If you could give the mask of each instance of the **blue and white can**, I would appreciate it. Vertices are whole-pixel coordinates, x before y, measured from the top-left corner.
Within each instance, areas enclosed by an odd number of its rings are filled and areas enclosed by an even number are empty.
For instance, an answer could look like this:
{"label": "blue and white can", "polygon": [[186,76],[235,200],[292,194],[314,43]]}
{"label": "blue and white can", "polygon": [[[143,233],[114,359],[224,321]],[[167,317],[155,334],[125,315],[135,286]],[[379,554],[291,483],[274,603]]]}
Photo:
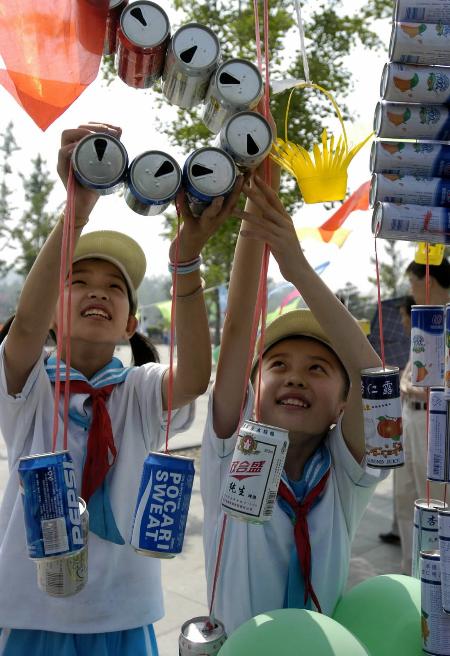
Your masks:
{"label": "blue and white can", "polygon": [[370,192],[370,203],[372,207],[378,202],[385,202],[401,204],[411,204],[442,207],[450,207],[450,180],[446,180],[436,177],[413,176],[398,174],[380,173],[374,173],[372,176]]}
{"label": "blue and white can", "polygon": [[413,544],[412,542],[412,575],[415,579],[420,577],[420,555],[421,551],[437,550],[439,547],[438,515],[441,510],[447,509],[447,505],[442,501],[435,499],[417,499],[414,503]]}
{"label": "blue and white can", "polygon": [[112,194],[120,189],[123,185],[126,177],[128,162],[127,152],[120,140],[106,133],[99,132],[85,137],[78,142],[72,154],[72,164],[75,177],[82,186],[93,190],[102,195]]}
{"label": "blue and white can", "polygon": [[372,218],[372,233],[381,238],[394,240],[396,239],[409,241],[426,242],[433,244],[439,243],[450,244],[450,208],[412,204],[405,204],[378,202],[375,206]]}
{"label": "blue and white can", "polygon": [[438,143],[422,142],[411,143],[404,141],[397,142],[389,141],[373,141],[370,158],[370,168],[371,172],[446,178],[450,178],[450,146]]}
{"label": "blue and white can", "polygon": [[397,102],[408,102],[428,104],[447,104],[450,100],[450,72],[448,67],[442,66],[406,65],[392,62],[385,65],[383,70],[380,88],[381,98],[386,101]]}
{"label": "blue and white can", "polygon": [[444,305],[414,305],[411,309],[411,385],[422,387],[435,386],[443,386],[444,376]]}
{"label": "blue and white can", "polygon": [[73,552],[81,549],[85,543],[80,515],[75,475],[72,459],[68,451],[62,451],[48,454],[27,456],[20,459],[18,468],[23,504],[29,556],[33,559],[44,558]]}
{"label": "blue and white can", "polygon": [[152,216],[162,213],[175,198],[181,184],[181,170],[175,159],[165,152],[154,150],[143,153],[134,159],[129,168],[125,196],[125,200],[129,207],[135,212],[145,216]]}
{"label": "blue and white can", "polygon": [[450,139],[450,109],[445,105],[434,104],[402,103],[381,101],[377,104],[374,119],[374,131],[377,137],[387,139],[416,139],[446,141]]}
{"label": "blue and white can", "polygon": [[442,604],[441,579],[441,556],[439,550],[425,550],[420,553],[421,608],[422,649],[425,653],[434,656],[450,656],[450,617],[444,612]]}
{"label": "blue and white can", "polygon": [[442,597],[442,605],[445,613],[450,614],[450,510],[440,510],[438,517],[439,549],[441,557],[441,575]]}
{"label": "blue and white can", "polygon": [[200,216],[215,198],[219,196],[227,196],[233,189],[236,179],[236,166],[230,155],[220,148],[212,147],[203,147],[190,154],[185,162],[183,169],[183,184],[190,208],[194,216]]}
{"label": "blue and white can", "polygon": [[447,401],[450,401],[450,304],[446,304],[445,309],[445,319],[444,346],[445,356],[444,387],[444,394]]}
{"label": "blue and white can", "polygon": [[450,458],[447,422],[447,401],[446,401],[443,387],[431,387],[429,395],[429,416],[428,439],[427,476],[428,480],[443,482],[450,482]]}
{"label": "blue and white can", "polygon": [[394,12],[394,21],[405,21],[421,23],[431,23],[450,22],[450,0],[396,0]]}
{"label": "blue and white can", "polygon": [[159,558],[171,558],[180,553],[182,548],[195,471],[193,459],[156,452],[151,452],[144,462],[143,471],[135,512],[131,538],[131,544],[138,553]]}

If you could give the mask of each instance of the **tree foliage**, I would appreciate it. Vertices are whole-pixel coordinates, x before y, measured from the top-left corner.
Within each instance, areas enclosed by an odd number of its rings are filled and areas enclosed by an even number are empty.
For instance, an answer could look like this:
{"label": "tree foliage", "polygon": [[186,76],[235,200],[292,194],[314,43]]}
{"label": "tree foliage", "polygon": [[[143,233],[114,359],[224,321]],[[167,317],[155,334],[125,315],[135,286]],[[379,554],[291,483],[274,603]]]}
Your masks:
{"label": "tree foliage", "polygon": [[[0,135],[0,252],[4,250],[9,244],[10,236],[12,213],[15,208],[11,206],[10,199],[13,190],[10,187],[10,178],[12,174],[11,161],[12,154],[19,149],[15,140],[13,132],[13,123],[9,122],[4,133]],[[0,273],[6,273],[8,267],[5,261],[0,258]]]}
{"label": "tree foliage", "polygon": [[[388,297],[395,297],[399,296],[406,291],[407,286],[404,273],[405,266],[405,260],[401,254],[396,240],[383,240],[384,247],[387,258],[384,262],[379,264],[379,269],[380,287],[382,295]],[[377,287],[377,281],[376,277],[369,277],[368,280]],[[374,257],[370,259],[375,268],[376,262]]]}

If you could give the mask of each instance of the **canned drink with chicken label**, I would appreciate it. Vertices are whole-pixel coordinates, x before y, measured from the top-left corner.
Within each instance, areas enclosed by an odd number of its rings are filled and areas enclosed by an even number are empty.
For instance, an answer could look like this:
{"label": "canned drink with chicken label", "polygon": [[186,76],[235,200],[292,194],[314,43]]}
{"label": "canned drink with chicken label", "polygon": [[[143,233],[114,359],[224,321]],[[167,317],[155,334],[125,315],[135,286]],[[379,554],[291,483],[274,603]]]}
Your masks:
{"label": "canned drink with chicken label", "polygon": [[450,72],[449,67],[404,65],[397,63],[389,63],[384,66],[381,83],[380,94],[383,100],[394,102],[410,102],[422,104],[444,104],[450,101]]}
{"label": "canned drink with chicken label", "polygon": [[215,134],[219,133],[225,122],[233,113],[254,109],[263,95],[263,83],[260,71],[255,65],[245,59],[232,59],[221,64],[211,78],[206,97],[202,120],[208,129]]}
{"label": "canned drink with chicken label", "polygon": [[68,451],[57,452],[20,458],[18,470],[22,497],[29,556],[33,559],[44,558],[77,551],[83,547],[84,543],[76,485],[75,473],[71,456]]}
{"label": "canned drink with chicken label", "polygon": [[441,558],[441,581],[442,603],[443,609],[446,614],[450,614],[450,510],[440,510],[438,516],[439,551]]}
{"label": "canned drink with chicken label", "polygon": [[123,145],[119,139],[105,133],[95,133],[85,137],[78,142],[72,154],[72,164],[75,177],[82,186],[92,189],[102,195],[112,194],[117,191],[123,186],[126,175],[128,163],[128,155]]}
{"label": "canned drink with chicken label", "polygon": [[433,386],[443,386],[444,372],[444,305],[412,305],[411,312],[411,385],[424,387]]}
{"label": "canned drink with chicken label", "polygon": [[106,27],[103,51],[103,55],[110,55],[115,53],[117,48],[117,33],[122,12],[128,4],[128,0],[110,0],[106,23]]}
{"label": "canned drink with chicken label", "polygon": [[222,500],[222,507],[226,513],[238,519],[256,523],[264,523],[271,518],[283,469],[289,443],[287,430],[252,421],[246,420],[241,425],[227,478],[225,482]]}
{"label": "canned drink with chicken label", "polygon": [[213,147],[203,147],[190,154],[183,167],[183,184],[190,208],[194,216],[200,216],[204,209],[209,206],[214,198],[220,196],[227,196],[233,189],[236,178],[236,168],[233,160],[226,152],[221,149]]}
{"label": "canned drink with chicken label", "polygon": [[372,175],[370,194],[370,203],[372,207],[378,202],[385,202],[401,204],[412,204],[429,206],[450,207],[450,181],[435,177],[412,176],[408,176],[400,174],[380,174],[376,173]]}
{"label": "canned drink with chicken label", "polygon": [[271,127],[265,118],[258,113],[254,112],[239,112],[229,118],[220,132],[218,139],[218,146],[230,154],[239,169],[245,171],[257,167],[267,156],[270,152],[272,145],[273,137]]}
{"label": "canned drink with chicken label", "polygon": [[120,24],[117,35],[117,66],[118,76],[128,85],[135,88],[151,88],[163,73],[166,52],[170,37],[170,24],[167,15],[159,5],[148,0],[140,0],[137,2],[133,2],[125,8],[120,17]]}
{"label": "canned drink with chicken label", "polygon": [[445,309],[445,316],[444,339],[445,340],[444,347],[445,359],[444,363],[445,367],[444,372],[444,392],[446,400],[450,401],[450,304],[446,304]]}
{"label": "canned drink with chicken label", "polygon": [[450,145],[422,142],[411,143],[405,142],[375,141],[372,145],[370,159],[371,172],[446,178],[450,178]]}
{"label": "canned drink with chicken label", "polygon": [[402,441],[402,420],[400,394],[400,380],[398,367],[378,367],[361,370],[361,388],[364,417],[364,429],[366,449],[366,466],[377,468],[394,468],[404,464],[404,453]]}
{"label": "canned drink with chicken label", "polygon": [[442,605],[441,574],[440,552],[436,550],[425,550],[420,553],[421,606],[421,619],[422,647],[424,652],[433,656],[448,656],[450,652],[450,618],[444,611]]}
{"label": "canned drink with chicken label", "polygon": [[409,139],[450,140],[450,109],[444,105],[424,105],[409,103],[393,103],[384,101],[377,103],[374,120],[374,130],[377,136],[381,138],[395,139],[400,138]]}
{"label": "canned drink with chicken label", "polygon": [[193,459],[156,452],[152,452],[145,460],[135,512],[131,538],[131,544],[138,553],[148,556],[163,558],[172,558],[181,552],[182,548],[195,471]]}
{"label": "canned drink with chicken label", "polygon": [[394,22],[389,47],[389,60],[398,63],[443,66],[448,65],[450,54],[450,40],[448,36],[450,32],[450,25],[439,23],[434,24],[428,23]]}
{"label": "canned drink with chicken label", "polygon": [[227,638],[223,624],[215,618],[211,622],[211,618],[206,616],[202,616],[193,618],[182,625],[181,632],[179,638],[179,656],[216,656],[225,642]]}
{"label": "canned drink with chicken label", "polygon": [[162,80],[162,93],[170,103],[180,107],[189,109],[201,103],[205,98],[211,76],[217,67],[220,57],[220,44],[216,35],[207,27],[197,23],[191,23],[181,27],[173,36],[168,48]]}
{"label": "canned drink with chicken label", "polygon": [[427,479],[442,482],[450,482],[449,459],[449,446],[447,420],[447,401],[446,401],[443,387],[431,387],[429,395],[429,419],[428,436]]}
{"label": "canned drink with chicken label", "polygon": [[430,206],[379,202],[375,206],[372,218],[372,230],[373,234],[385,239],[393,239],[421,242],[450,244],[450,210],[446,208]]}
{"label": "canned drink with chicken label", "polygon": [[153,150],[145,152],[134,159],[129,168],[125,197],[126,202],[132,210],[144,216],[157,215],[164,211],[175,197],[181,185],[181,170],[175,159],[162,151]]}
{"label": "canned drink with chicken label", "polygon": [[414,503],[413,539],[412,542],[412,571],[411,575],[415,578],[420,578],[420,551],[438,550],[439,546],[439,541],[438,518],[439,511],[447,509],[447,505],[442,501],[435,499],[418,499]]}
{"label": "canned drink with chicken label", "polygon": [[450,0],[396,0],[394,15],[394,21],[422,22],[429,23],[450,22]]}

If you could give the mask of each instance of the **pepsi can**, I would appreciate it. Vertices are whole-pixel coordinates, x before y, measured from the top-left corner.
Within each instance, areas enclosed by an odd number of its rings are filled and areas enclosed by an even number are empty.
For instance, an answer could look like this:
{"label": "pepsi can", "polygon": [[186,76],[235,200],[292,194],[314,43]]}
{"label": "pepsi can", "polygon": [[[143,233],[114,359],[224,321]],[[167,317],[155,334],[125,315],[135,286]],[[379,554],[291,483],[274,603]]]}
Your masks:
{"label": "pepsi can", "polygon": [[144,216],[157,215],[164,211],[175,197],[181,185],[181,170],[175,159],[162,151],[153,150],[145,152],[134,159],[129,169],[125,194],[125,201],[132,210]]}
{"label": "pepsi can", "polygon": [[426,387],[431,386],[443,386],[444,372],[444,305],[413,305],[411,309],[411,385]]}
{"label": "pepsi can", "polygon": [[371,172],[446,178],[450,178],[450,146],[438,143],[422,142],[410,143],[403,141],[399,142],[387,141],[375,141],[372,145],[370,159]]}
{"label": "pepsi can", "polygon": [[244,59],[232,59],[221,64],[211,78],[205,100],[205,104],[202,118],[203,122],[210,131],[216,134],[220,131],[226,120],[234,113],[255,108],[263,94],[263,82],[260,72],[256,66]]}
{"label": "pepsi can", "polygon": [[405,65],[391,62],[385,65],[383,71],[380,92],[382,99],[386,101],[442,104],[448,103],[450,99],[450,76],[448,67]]}
{"label": "pepsi can", "polygon": [[447,208],[421,205],[378,202],[375,206],[372,218],[372,233],[384,239],[437,243],[450,243],[450,210]]}
{"label": "pepsi can", "polygon": [[179,656],[216,656],[225,642],[227,638],[223,624],[219,621],[206,616],[202,616],[193,618],[182,625],[181,632],[179,638]]}
{"label": "pepsi can", "polygon": [[117,33],[122,12],[128,3],[128,0],[109,0],[109,8],[106,21],[106,27],[103,51],[104,56],[115,54],[117,47]]}
{"label": "pepsi can", "polygon": [[135,512],[131,540],[131,544],[138,553],[159,558],[171,558],[182,551],[184,535],[194,476],[194,460],[183,457],[153,452],[145,459]]}
{"label": "pepsi can", "polygon": [[394,22],[389,47],[389,59],[394,62],[409,64],[432,65],[446,66],[449,62],[450,50],[450,41],[448,37],[450,30],[450,25],[441,23],[431,24],[433,23]]}
{"label": "pepsi can", "polygon": [[442,604],[441,577],[441,553],[437,550],[420,552],[420,567],[421,597],[420,601],[421,615],[422,648],[424,653],[433,656],[448,656],[450,652],[450,617],[444,612]]}
{"label": "pepsi can", "polygon": [[215,197],[228,195],[233,188],[236,178],[236,170],[234,162],[228,154],[221,149],[213,147],[203,147],[191,153],[185,162],[183,169],[183,184],[190,208],[194,216],[199,216],[210,204]]}
{"label": "pepsi can", "polygon": [[220,132],[218,140],[219,147],[226,151],[233,159],[236,165],[240,170],[245,171],[257,167],[266,157],[270,152],[272,145],[273,137],[271,127],[265,118],[258,113],[248,111],[235,114],[229,118]]}
{"label": "pepsi can", "polygon": [[450,22],[450,0],[396,0],[394,15],[394,21],[405,21],[423,23],[421,22],[429,23]]}
{"label": "pepsi can", "polygon": [[424,551],[439,549],[438,513],[442,510],[447,508],[447,504],[442,501],[435,499],[417,499],[414,503],[413,536],[412,545],[412,571],[411,575],[415,578],[420,578],[420,552]]}
{"label": "pepsi can", "polygon": [[59,555],[79,550],[84,546],[84,539],[80,516],[74,469],[72,459],[68,451],[57,452],[20,458],[18,470],[23,503],[29,556],[33,559]]}
{"label": "pepsi can", "polygon": [[74,175],[81,185],[93,190],[102,195],[107,195],[116,192],[123,186],[126,175],[128,163],[128,155],[121,141],[115,137],[106,133],[99,132],[85,137],[78,142],[72,154],[72,163]]}
{"label": "pepsi can", "polygon": [[447,421],[447,401],[445,401],[444,387],[431,387],[429,394],[429,416],[428,435],[427,476],[428,480],[443,482],[450,482],[449,439]]}
{"label": "pepsi can", "polygon": [[117,35],[117,66],[118,76],[128,85],[135,88],[150,88],[161,77],[164,66],[165,56],[170,37],[170,24],[167,15],[159,5],[148,0],[139,0],[128,5],[121,14],[119,27]]}
{"label": "pepsi can", "polygon": [[413,103],[393,103],[384,101],[377,103],[374,120],[374,130],[377,136],[381,138],[393,139],[402,138],[407,139],[446,140],[450,139],[450,111],[447,106],[433,104],[425,105]]}
{"label": "pepsi can", "polygon": [[162,93],[170,103],[180,107],[189,109],[201,103],[205,97],[211,76],[217,67],[220,57],[220,44],[216,35],[207,27],[194,22],[181,27],[174,35],[171,40],[167,51],[164,70],[162,78]]}
{"label": "pepsi can", "polygon": [[450,207],[450,180],[446,180],[439,178],[386,173],[382,174],[374,173],[372,177],[369,197],[372,208],[378,202],[385,202],[401,204],[412,204],[429,206]]}

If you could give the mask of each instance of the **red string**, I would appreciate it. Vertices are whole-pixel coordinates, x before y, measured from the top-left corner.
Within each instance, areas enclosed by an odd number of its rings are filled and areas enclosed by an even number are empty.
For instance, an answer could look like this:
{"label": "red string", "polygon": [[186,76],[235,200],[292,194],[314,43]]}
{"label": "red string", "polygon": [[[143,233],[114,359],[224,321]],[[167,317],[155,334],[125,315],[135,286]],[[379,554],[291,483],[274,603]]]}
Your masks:
{"label": "red string", "polygon": [[383,325],[382,308],[381,297],[380,280],[379,265],[377,247],[377,239],[379,227],[375,234],[375,256],[376,272],[377,288],[378,304],[379,326],[380,348],[381,352],[381,356],[383,369],[385,369],[385,359],[384,338]]}
{"label": "red string", "polygon": [[[429,264],[429,243],[427,242],[425,246],[426,254],[425,284],[425,301],[426,305],[429,305],[430,299],[430,287]],[[429,432],[430,410],[430,388],[428,385],[427,390],[427,404],[426,427],[426,443],[427,453],[428,455]],[[426,493],[428,507],[430,504],[430,483],[427,478],[426,485]]]}

